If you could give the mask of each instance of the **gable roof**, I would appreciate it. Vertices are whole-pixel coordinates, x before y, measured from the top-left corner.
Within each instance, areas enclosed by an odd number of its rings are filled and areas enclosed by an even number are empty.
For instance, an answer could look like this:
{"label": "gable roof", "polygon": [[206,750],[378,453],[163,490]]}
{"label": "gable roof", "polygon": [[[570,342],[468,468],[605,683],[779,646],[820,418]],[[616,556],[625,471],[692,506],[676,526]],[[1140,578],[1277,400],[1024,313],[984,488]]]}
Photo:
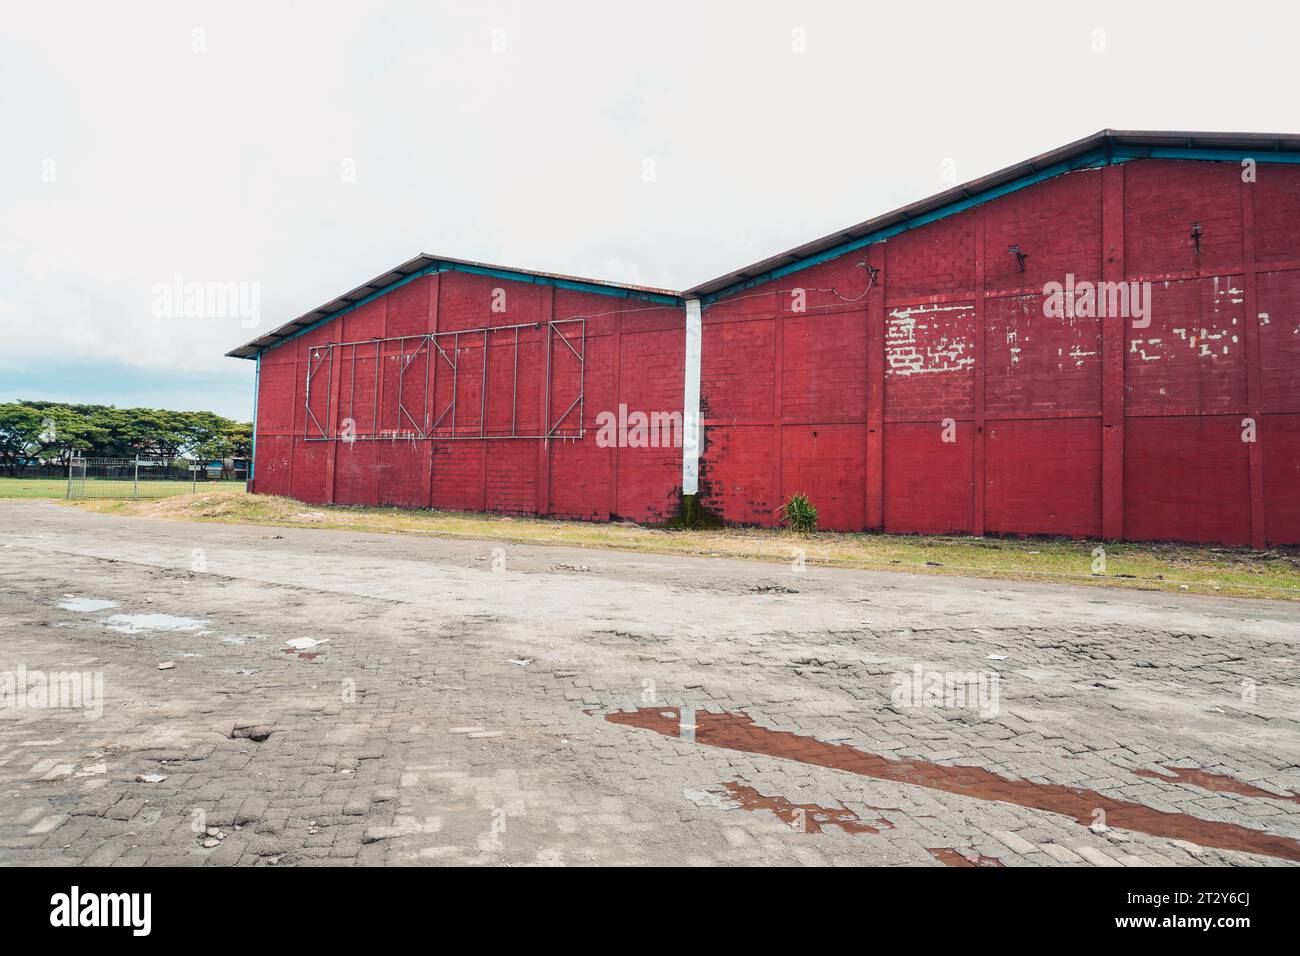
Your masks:
{"label": "gable roof", "polygon": [[1300,163],[1300,134],[1102,130],[1095,134],[738,269],[681,292],[422,254],[337,298],[225,354],[231,357],[250,358],[418,277],[439,272],[458,271],[677,305],[692,297],[708,302],[811,266],[1067,172],[1145,158],[1162,158],[1237,161],[1250,157],[1259,162]]}
{"label": "gable roof", "polygon": [[1167,158],[1238,161],[1249,156],[1260,162],[1300,162],[1300,134],[1127,131],[1103,130],[1095,134],[812,241],[692,287],[684,294],[707,302],[818,263],[1074,169],[1090,168],[1143,158]]}
{"label": "gable roof", "polygon": [[410,260],[358,287],[226,353],[228,357],[249,358],[345,313],[424,275],[456,271],[621,297],[641,299],[675,305],[682,303],[681,293],[675,291],[558,274],[421,253]]}

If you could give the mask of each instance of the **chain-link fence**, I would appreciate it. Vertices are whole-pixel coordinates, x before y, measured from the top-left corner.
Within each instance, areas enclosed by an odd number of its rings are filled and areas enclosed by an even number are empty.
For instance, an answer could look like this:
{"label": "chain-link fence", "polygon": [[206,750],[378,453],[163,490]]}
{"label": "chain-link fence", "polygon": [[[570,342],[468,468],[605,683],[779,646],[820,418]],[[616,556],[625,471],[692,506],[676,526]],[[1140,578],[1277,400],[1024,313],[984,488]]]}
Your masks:
{"label": "chain-link fence", "polygon": [[150,498],[197,492],[200,482],[206,484],[207,472],[203,465],[183,459],[170,460],[155,458],[115,459],[110,458],[75,458],[70,462],[66,498]]}

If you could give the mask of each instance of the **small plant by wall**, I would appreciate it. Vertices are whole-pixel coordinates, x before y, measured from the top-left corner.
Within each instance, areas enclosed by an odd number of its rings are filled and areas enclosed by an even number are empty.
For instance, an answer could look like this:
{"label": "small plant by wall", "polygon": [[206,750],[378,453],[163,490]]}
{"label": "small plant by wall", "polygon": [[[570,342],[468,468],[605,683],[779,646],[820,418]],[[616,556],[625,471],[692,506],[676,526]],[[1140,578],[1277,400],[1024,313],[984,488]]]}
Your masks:
{"label": "small plant by wall", "polygon": [[785,523],[794,531],[806,534],[811,533],[816,530],[818,519],[818,510],[806,494],[798,493],[791,496],[779,509],[780,520]]}

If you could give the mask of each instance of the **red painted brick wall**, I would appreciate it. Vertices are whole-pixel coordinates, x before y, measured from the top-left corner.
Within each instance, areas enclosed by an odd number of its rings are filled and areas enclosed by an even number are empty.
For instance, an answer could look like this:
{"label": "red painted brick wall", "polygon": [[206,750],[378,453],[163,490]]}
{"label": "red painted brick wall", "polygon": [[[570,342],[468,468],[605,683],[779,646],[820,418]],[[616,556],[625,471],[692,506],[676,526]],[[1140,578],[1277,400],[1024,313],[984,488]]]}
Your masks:
{"label": "red painted brick wall", "polygon": [[[782,500],[796,492],[810,494],[828,529],[931,533],[1037,534],[1257,545],[1300,542],[1300,168],[1260,163],[1250,184],[1236,163],[1142,160],[1066,174],[703,307],[701,500],[730,522],[773,526]],[[685,314],[644,302],[453,272],[416,280],[262,356],[255,489],[310,501],[476,510],[589,519],[666,520],[676,511],[681,475],[680,448],[599,448],[595,415],[624,403],[633,411],[681,411]],[[310,349],[323,343],[528,323],[587,315],[583,441],[315,441],[304,398]],[[332,433],[349,410],[362,434],[373,428],[401,429],[396,403],[402,347],[390,342],[314,378],[312,412]],[[493,436],[510,432],[512,331],[488,341],[486,422],[481,422],[484,345],[482,334],[460,340],[458,424]],[[1151,282],[1150,325],[1137,329],[1129,318],[1049,317],[1044,313],[1045,282],[1064,282],[1068,272],[1078,280]],[[544,339],[540,330],[520,333],[518,428],[537,431],[543,420]],[[435,358],[417,357],[404,375],[403,403],[430,419],[449,401],[450,381]],[[577,366],[563,345],[552,344],[552,422],[577,391]],[[508,293],[505,314],[489,308],[496,287]],[[1190,236],[1194,220],[1203,228],[1199,251]],[[866,262],[880,271],[870,292]],[[1023,270],[1009,246],[1026,253]],[[1256,441],[1241,440],[1253,421]]]}
{"label": "red painted brick wall", "polygon": [[[684,311],[647,302],[451,271],[415,280],[262,355],[258,400],[255,491],[293,496],[307,502],[487,511],[607,520],[621,517],[650,522],[671,519],[678,507],[681,469],[680,448],[597,448],[596,414],[624,403],[630,410],[682,412]],[[323,345],[585,317],[585,376],[572,352],[554,337],[551,344],[551,422],[561,417],[583,381],[585,437],[579,441],[491,438],[511,434],[515,378],[513,329],[489,334],[484,404],[484,341],[482,333],[438,340],[445,350],[458,344],[457,422],[460,432],[486,432],[488,439],[448,441],[395,437],[374,441],[308,440],[322,433],[307,414],[306,379],[311,348]],[[399,414],[397,396],[426,431],[453,394],[449,367],[435,355],[416,354],[399,377],[403,345],[385,340],[378,348],[371,344],[334,350],[334,369],[323,368],[313,377],[311,411],[330,436],[340,435],[345,418],[353,419],[358,434],[411,431],[411,424]],[[514,426],[522,435],[542,432],[546,350],[543,328],[519,330],[518,398],[513,410]],[[505,312],[492,311],[494,289],[505,290]],[[579,336],[578,325],[563,326],[566,335]],[[577,409],[564,420],[576,424]]]}
{"label": "red painted brick wall", "polygon": [[[1060,176],[705,307],[702,370],[705,440],[700,468],[703,503],[729,521],[772,526],[784,495],[805,491],[821,509],[824,528],[928,533],[973,532],[1254,544],[1300,544],[1300,169],[1260,163],[1256,183],[1244,183],[1237,163],[1142,160]],[[1152,281],[1151,326],[1134,329],[1128,319],[1049,318],[1043,313],[1044,285],[1071,273],[1079,280]],[[866,287],[865,260],[881,269],[867,297],[852,302]],[[1256,442],[1241,441],[1246,417],[1256,420]],[[798,288],[806,290],[806,313],[790,311]],[[1199,253],[1191,238],[1193,220],[1203,227]],[[1028,254],[1022,271],[1009,246]]]}

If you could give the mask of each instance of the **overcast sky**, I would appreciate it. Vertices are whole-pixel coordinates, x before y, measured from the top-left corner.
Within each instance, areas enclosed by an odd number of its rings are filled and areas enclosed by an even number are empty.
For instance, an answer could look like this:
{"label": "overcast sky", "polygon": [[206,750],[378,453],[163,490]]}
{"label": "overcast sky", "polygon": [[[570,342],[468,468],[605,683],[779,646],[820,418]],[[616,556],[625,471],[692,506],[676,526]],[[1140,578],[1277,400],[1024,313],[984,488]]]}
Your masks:
{"label": "overcast sky", "polygon": [[[245,420],[251,415],[253,362],[223,358],[224,352],[423,252],[679,289],[946,188],[950,168],[962,182],[1105,128],[1300,132],[1294,72],[1300,8],[1296,3],[1104,2],[590,2],[65,2],[5,0],[0,38],[0,400],[35,398],[212,410]],[[258,293],[260,325],[226,317],[167,314],[156,286],[184,282],[240,282]]]}

